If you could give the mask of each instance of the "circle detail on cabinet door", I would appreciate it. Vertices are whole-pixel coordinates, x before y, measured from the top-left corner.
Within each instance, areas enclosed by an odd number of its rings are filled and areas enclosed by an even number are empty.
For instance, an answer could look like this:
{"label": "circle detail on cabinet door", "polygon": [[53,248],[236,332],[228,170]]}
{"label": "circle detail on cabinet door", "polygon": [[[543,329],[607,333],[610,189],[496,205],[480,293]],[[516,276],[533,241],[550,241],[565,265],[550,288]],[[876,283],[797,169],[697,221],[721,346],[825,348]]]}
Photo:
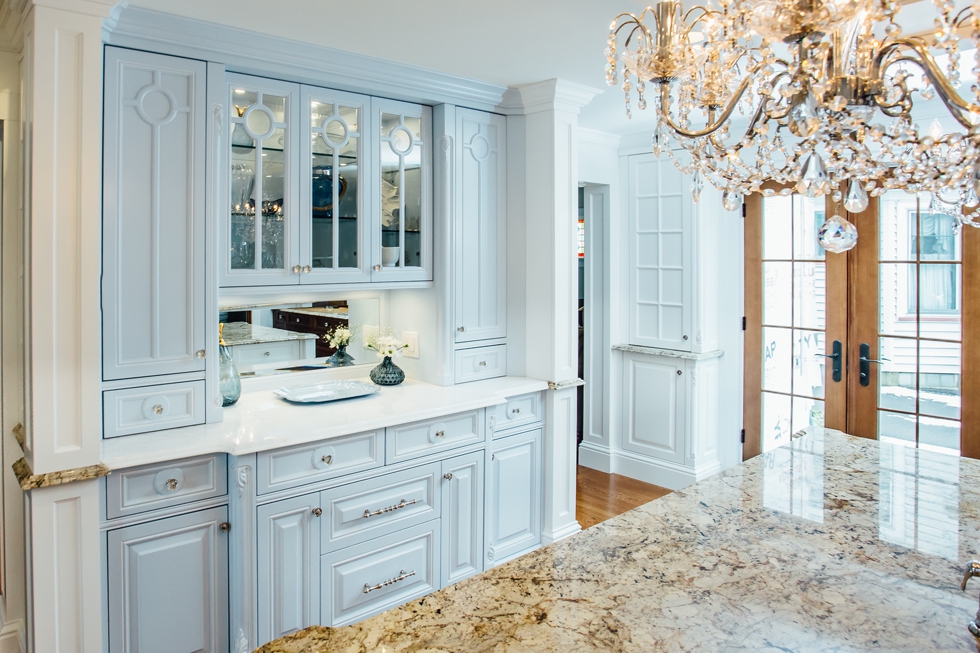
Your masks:
{"label": "circle detail on cabinet door", "polygon": [[428,432],[428,441],[433,444],[438,444],[444,441],[446,430],[445,423],[439,422],[430,426]]}
{"label": "circle detail on cabinet door", "polygon": [[145,399],[141,406],[141,413],[144,419],[151,420],[158,419],[164,417],[169,413],[170,405],[169,399],[164,395],[154,395]]}
{"label": "circle detail on cabinet door", "polygon": [[171,122],[177,114],[178,104],[173,94],[164,87],[156,85],[147,85],[138,92],[134,102],[137,113],[144,122],[153,126],[162,126]]}
{"label": "circle detail on cabinet door", "polygon": [[320,470],[326,470],[331,468],[334,462],[334,447],[330,446],[323,446],[315,449],[312,456],[312,463],[315,469]]}
{"label": "circle detail on cabinet door", "polygon": [[[333,115],[322,122],[319,132],[321,137],[330,147],[338,149],[345,147],[348,143],[351,135],[349,127],[346,121],[341,117],[337,115]],[[336,136],[342,135],[341,140],[336,141],[330,136]],[[336,125],[340,125],[338,130]]]}
{"label": "circle detail on cabinet door", "polygon": [[476,161],[483,162],[488,158],[490,151],[490,145],[486,138],[481,134],[475,134],[470,141],[469,146],[471,154]]}
{"label": "circle detail on cabinet door", "polygon": [[392,151],[399,156],[404,157],[412,151],[413,147],[413,136],[410,130],[404,124],[400,124],[392,129],[389,136],[390,140],[389,144]]}
{"label": "circle detail on cabinet door", "polygon": [[155,492],[160,495],[167,495],[179,490],[184,486],[184,474],[180,468],[170,468],[162,470],[155,475],[153,482],[153,487]]}
{"label": "circle detail on cabinet door", "polygon": [[263,141],[272,136],[276,128],[276,123],[275,116],[269,108],[260,104],[252,104],[245,111],[242,117],[245,129],[249,136],[258,141]]}

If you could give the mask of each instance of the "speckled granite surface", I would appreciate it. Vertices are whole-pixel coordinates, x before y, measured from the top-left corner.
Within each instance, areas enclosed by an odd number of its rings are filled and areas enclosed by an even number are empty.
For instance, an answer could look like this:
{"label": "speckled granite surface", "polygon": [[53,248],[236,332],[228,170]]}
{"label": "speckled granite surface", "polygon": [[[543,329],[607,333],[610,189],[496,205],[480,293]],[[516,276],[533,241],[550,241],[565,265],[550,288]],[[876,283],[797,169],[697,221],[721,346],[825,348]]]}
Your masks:
{"label": "speckled granite surface", "polygon": [[354,625],[335,629],[314,627],[261,647],[262,653],[397,651],[636,651],[907,652],[980,650],[965,625],[975,616],[980,582],[961,593],[958,584],[967,561],[977,556],[980,521],[980,462],[859,439],[828,431],[807,434],[784,447],[483,574]]}
{"label": "speckled granite surface", "polygon": [[274,342],[313,339],[319,338],[316,334],[290,331],[240,322],[233,322],[224,324],[223,336],[227,345],[231,346]]}

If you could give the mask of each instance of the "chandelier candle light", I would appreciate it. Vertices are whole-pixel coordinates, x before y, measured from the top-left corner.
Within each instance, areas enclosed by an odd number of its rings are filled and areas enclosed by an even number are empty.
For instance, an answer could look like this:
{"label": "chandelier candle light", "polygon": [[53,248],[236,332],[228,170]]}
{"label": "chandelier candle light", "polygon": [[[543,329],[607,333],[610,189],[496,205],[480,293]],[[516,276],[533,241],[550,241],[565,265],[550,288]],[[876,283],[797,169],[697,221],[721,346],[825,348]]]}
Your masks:
{"label": "chandelier candle light", "polygon": [[[958,225],[980,226],[980,82],[971,85],[972,101],[960,96],[960,39],[965,30],[974,49],[980,44],[980,2],[956,12],[952,0],[933,0],[937,15],[930,33],[904,37],[896,19],[903,3],[897,0],[721,0],[683,12],[681,2],[666,0],[637,15],[623,12],[612,22],[607,49],[606,83],[616,85],[621,70],[628,117],[634,89],[638,109],[646,109],[648,92],[659,120],[653,136],[653,153],[667,153],[681,172],[692,176],[691,190],[696,203],[706,180],[722,192],[725,209],[737,210],[743,195],[760,191],[764,196],[802,194],[812,198],[829,194],[835,203],[854,214],[866,209],[870,198],[891,189],[933,196],[932,207],[955,216]],[[834,215],[823,232],[829,251],[844,251],[856,244],[856,229],[840,215]],[[936,119],[922,132],[912,118],[913,101],[935,104],[936,97],[952,120],[948,132]],[[972,72],[980,74],[980,51],[977,47]],[[762,187],[768,181],[788,186],[780,191]],[[625,39],[617,62],[617,40]]]}

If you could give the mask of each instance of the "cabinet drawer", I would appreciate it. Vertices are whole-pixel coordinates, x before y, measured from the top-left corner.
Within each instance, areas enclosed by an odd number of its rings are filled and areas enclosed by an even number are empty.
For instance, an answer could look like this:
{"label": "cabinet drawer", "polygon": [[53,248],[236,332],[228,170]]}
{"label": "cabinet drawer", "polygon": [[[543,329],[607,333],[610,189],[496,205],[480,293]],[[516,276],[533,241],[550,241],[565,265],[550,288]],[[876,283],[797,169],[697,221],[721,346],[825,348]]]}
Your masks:
{"label": "cabinet drawer", "polygon": [[440,451],[482,442],[485,438],[482,410],[453,415],[442,418],[402,426],[390,427],[386,430],[386,464],[390,464]]}
{"label": "cabinet drawer", "polygon": [[366,545],[347,548],[321,557],[321,624],[331,626],[347,625],[429,593],[439,588],[439,519],[373,540]]}
{"label": "cabinet drawer", "polygon": [[104,437],[108,438],[200,424],[205,422],[205,381],[193,381],[181,383],[107,391],[103,392]]}
{"label": "cabinet drawer", "polygon": [[535,424],[542,421],[543,410],[542,405],[542,397],[540,393],[532,393],[509,398],[506,404],[498,405],[488,409],[488,422],[493,430],[493,437],[499,437],[506,434],[513,428]]}
{"label": "cabinet drawer", "polygon": [[440,498],[441,462],[431,464],[323,491],[319,500],[323,513],[321,520],[321,546],[324,553],[350,546],[439,517],[441,513]]}
{"label": "cabinet drawer", "polygon": [[292,340],[286,341],[231,346],[232,356],[236,365],[241,368],[249,368],[257,364],[281,362],[298,360],[304,358],[304,340]]}
{"label": "cabinet drawer", "polygon": [[461,383],[504,376],[506,375],[506,345],[495,345],[497,346],[484,347],[455,351],[455,383]]}
{"label": "cabinet drawer", "polygon": [[259,453],[257,459],[256,485],[259,495],[382,466],[383,462],[383,431],[370,432],[323,441],[306,445]]}
{"label": "cabinet drawer", "polygon": [[106,477],[107,518],[111,519],[165,507],[187,503],[227,494],[227,475],[226,458],[223,453],[184,460],[150,465],[116,471]]}

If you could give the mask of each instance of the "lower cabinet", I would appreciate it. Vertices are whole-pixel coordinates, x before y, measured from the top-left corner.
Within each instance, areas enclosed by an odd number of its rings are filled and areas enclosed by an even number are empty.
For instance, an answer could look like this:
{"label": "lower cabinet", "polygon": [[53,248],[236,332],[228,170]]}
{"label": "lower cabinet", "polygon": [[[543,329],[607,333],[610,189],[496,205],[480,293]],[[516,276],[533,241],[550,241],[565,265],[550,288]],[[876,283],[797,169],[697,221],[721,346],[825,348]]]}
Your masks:
{"label": "lower cabinet", "polygon": [[489,476],[489,498],[487,502],[488,516],[487,520],[488,536],[487,560],[493,566],[541,544],[541,498],[542,490],[541,463],[542,429],[536,429],[493,440]]}
{"label": "lower cabinet", "polygon": [[320,565],[320,493],[308,495],[279,501],[258,507],[256,524],[258,571],[258,634],[260,642],[267,642],[318,623],[320,591],[319,583]]}
{"label": "lower cabinet", "polygon": [[225,653],[228,649],[228,534],[222,527],[227,518],[227,507],[223,506],[107,531],[108,557],[109,653]]}
{"label": "lower cabinet", "polygon": [[442,521],[442,581],[444,586],[460,581],[483,570],[484,526],[484,450],[442,461],[442,504],[443,508]]}

